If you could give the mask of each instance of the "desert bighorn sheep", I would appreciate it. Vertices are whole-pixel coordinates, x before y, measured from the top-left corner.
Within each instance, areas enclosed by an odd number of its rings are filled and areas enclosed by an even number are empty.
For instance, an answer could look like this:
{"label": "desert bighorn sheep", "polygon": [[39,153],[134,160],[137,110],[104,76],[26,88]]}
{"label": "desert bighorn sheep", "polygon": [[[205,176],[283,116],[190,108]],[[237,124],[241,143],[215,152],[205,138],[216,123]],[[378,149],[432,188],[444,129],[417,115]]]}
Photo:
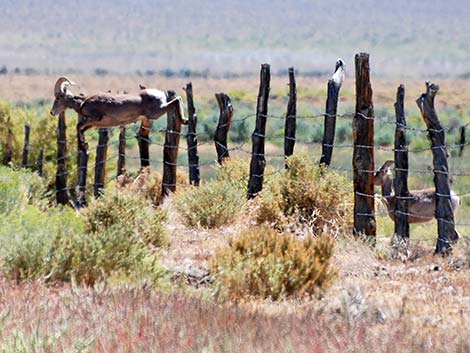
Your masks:
{"label": "desert bighorn sheep", "polygon": [[70,93],[67,89],[67,87],[75,84],[65,77],[60,77],[57,81],[54,88],[55,99],[50,113],[55,116],[63,112],[68,108],[75,110],[81,117],[80,121],[77,125],[77,131],[79,142],[79,148],[83,151],[87,151],[87,145],[84,138],[84,132],[89,129],[95,127],[104,128],[122,126],[145,118],[154,120],[171,111],[176,112],[177,116],[184,125],[185,123],[182,98],[178,96],[168,102],[164,92],[156,89],[142,89],[138,95],[112,95],[108,93],[98,94],[87,96],[77,96]]}
{"label": "desert bighorn sheep", "polygon": [[[407,198],[408,200],[408,223],[419,223],[432,221],[435,217],[436,201],[436,196],[434,187],[429,189],[417,190],[412,190]],[[381,186],[382,197],[384,198],[388,211],[389,216],[393,221],[395,218],[395,211],[396,197],[393,193],[392,185],[393,181],[391,171],[391,167],[395,162],[391,160],[387,160],[383,165],[376,173],[374,179],[374,184]],[[454,211],[460,202],[459,197],[451,190],[451,203]]]}

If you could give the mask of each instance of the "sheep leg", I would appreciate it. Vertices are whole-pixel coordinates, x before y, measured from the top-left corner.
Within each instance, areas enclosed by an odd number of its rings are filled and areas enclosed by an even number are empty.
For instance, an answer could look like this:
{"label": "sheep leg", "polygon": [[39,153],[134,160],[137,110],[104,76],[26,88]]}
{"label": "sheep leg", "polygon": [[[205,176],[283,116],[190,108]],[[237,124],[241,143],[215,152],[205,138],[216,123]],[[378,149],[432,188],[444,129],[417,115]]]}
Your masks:
{"label": "sheep leg", "polygon": [[77,128],[78,148],[83,152],[88,154],[88,145],[85,139],[84,132],[90,128],[92,127],[89,123],[87,124],[86,120],[80,122],[77,124]]}
{"label": "sheep leg", "polygon": [[173,110],[176,111],[179,120],[181,124],[186,125],[188,124],[188,119],[187,121],[184,117],[183,103],[182,99],[179,95],[178,97],[176,97],[172,100],[161,106],[162,109],[166,112]]}

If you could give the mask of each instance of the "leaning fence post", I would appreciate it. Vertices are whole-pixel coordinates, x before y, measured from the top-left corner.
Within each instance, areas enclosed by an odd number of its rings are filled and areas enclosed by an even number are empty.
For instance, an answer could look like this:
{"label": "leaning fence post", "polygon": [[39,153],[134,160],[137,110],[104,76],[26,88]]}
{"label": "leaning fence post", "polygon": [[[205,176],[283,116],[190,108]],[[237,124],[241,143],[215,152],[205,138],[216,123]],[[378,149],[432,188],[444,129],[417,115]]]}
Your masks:
{"label": "leaning fence post", "polygon": [[[181,132],[181,122],[174,110],[167,113],[167,124],[163,154],[163,161],[164,165],[163,168],[162,191],[162,197],[164,197],[176,191],[177,165],[178,148]],[[168,102],[176,96],[175,91],[167,91],[167,96]]]}
{"label": "leaning fence post", "polygon": [[[289,98],[287,108],[285,124],[284,154],[286,158],[293,155],[296,138],[296,106],[297,100],[295,75],[295,71],[293,67],[288,69],[289,79]],[[287,169],[287,163],[286,166]]]}
{"label": "leaning fence post", "polygon": [[56,198],[57,204],[62,204],[64,205],[69,203],[69,195],[67,187],[67,170],[66,166],[67,150],[66,134],[66,130],[65,111],[59,114],[58,122],[57,135],[58,152],[57,161],[56,184]]}
{"label": "leaning fence post", "polygon": [[96,150],[95,170],[94,187],[94,196],[97,198],[102,195],[105,181],[107,152],[109,136],[107,128],[99,128],[99,135],[98,144]]}
{"label": "leaning fence post", "polygon": [[13,151],[13,134],[11,125],[11,121],[10,117],[8,117],[7,124],[7,135],[5,147],[5,154],[4,154],[2,163],[3,165],[7,165],[12,161]]}
{"label": "leaning fence post", "polygon": [[221,165],[224,159],[229,157],[229,152],[227,143],[229,128],[230,130],[231,120],[233,116],[233,107],[231,103],[230,97],[224,93],[216,93],[215,95],[217,102],[219,106],[220,112],[218,124],[214,136],[214,141],[217,153],[218,159],[218,163]]}
{"label": "leaning fence post", "polygon": [[37,174],[41,177],[43,177],[43,165],[44,153],[44,149],[41,148],[39,153],[36,165],[37,170]]}
{"label": "leaning fence post", "polygon": [[138,141],[140,158],[141,162],[141,169],[150,165],[149,148],[151,123],[150,119],[144,118],[141,123],[141,127],[136,137],[137,137]]}
{"label": "leaning fence post", "polygon": [[465,126],[461,126],[460,129],[460,144],[459,153],[459,157],[462,157],[463,155],[464,148],[466,143],[466,128]]}
{"label": "leaning fence post", "polygon": [[260,85],[257,103],[256,122],[255,130],[252,135],[252,155],[250,165],[250,172],[247,196],[249,199],[253,198],[262,190],[264,173],[266,161],[265,158],[265,139],[266,125],[268,110],[268,102],[270,87],[270,68],[269,64],[264,64],[261,66],[260,77]]}
{"label": "leaning fence post", "polygon": [[395,235],[408,240],[410,236],[410,229],[408,219],[408,200],[409,196],[408,183],[408,170],[409,166],[408,159],[408,147],[406,139],[406,121],[404,107],[404,103],[405,89],[403,85],[400,85],[397,90],[397,96],[395,105],[396,119],[395,142],[394,154],[395,160],[395,172],[394,187],[396,196],[395,211]]}
{"label": "leaning fence post", "polygon": [[117,173],[116,175],[118,176],[125,173],[126,169],[125,153],[126,147],[126,128],[123,126],[120,127],[119,141],[118,152]]}
{"label": "leaning fence post", "polygon": [[188,129],[186,137],[188,152],[189,175],[189,179],[190,185],[199,186],[200,181],[199,158],[197,146],[198,146],[197,136],[196,132],[197,120],[197,116],[195,110],[193,96],[192,83],[190,82],[186,84],[185,90],[187,98],[188,110]]}
{"label": "leaning fence post", "polygon": [[28,166],[28,157],[30,146],[29,140],[30,138],[30,127],[27,123],[24,127],[25,129],[24,143],[22,157],[22,166],[23,168],[27,168]]}
{"label": "leaning fence post", "polygon": [[335,130],[337,115],[337,110],[339,94],[344,78],[344,69],[342,60],[340,58],[336,63],[335,72],[332,77],[328,82],[327,89],[327,95],[326,108],[324,120],[324,131],[322,145],[322,153],[320,161],[320,165],[329,166],[331,162],[334,144]]}
{"label": "leaning fence post", "polygon": [[445,254],[450,252],[452,248],[451,244],[457,242],[459,236],[455,228],[454,217],[454,213],[451,200],[451,195],[445,136],[445,132],[440,122],[434,107],[434,99],[439,90],[439,86],[426,81],[426,93],[423,93],[416,101],[428,130],[429,137],[432,147],[434,171],[434,182],[436,190],[436,207],[435,214],[438,224],[438,238],[435,252],[438,254]]}
{"label": "leaning fence post", "polygon": [[353,157],[352,161],[354,178],[354,234],[372,237],[375,243],[376,228],[374,196],[374,111],[372,99],[372,90],[370,80],[369,54],[365,53],[361,53],[355,55],[356,85],[356,111],[353,120],[353,134],[354,140]]}

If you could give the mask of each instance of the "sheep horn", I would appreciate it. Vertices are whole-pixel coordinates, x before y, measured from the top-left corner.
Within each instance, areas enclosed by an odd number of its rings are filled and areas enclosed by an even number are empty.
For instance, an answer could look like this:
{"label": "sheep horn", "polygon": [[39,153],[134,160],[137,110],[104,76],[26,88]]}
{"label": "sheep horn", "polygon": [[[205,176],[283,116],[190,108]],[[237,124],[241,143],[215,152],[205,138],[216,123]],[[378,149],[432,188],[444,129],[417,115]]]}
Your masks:
{"label": "sheep horn", "polygon": [[392,160],[387,160],[382,166],[380,169],[380,171],[383,171],[389,169],[395,162]]}
{"label": "sheep horn", "polygon": [[59,77],[55,84],[54,90],[54,94],[57,95],[63,93],[65,93],[65,86],[68,85],[75,85],[75,83],[71,81],[66,77]]}

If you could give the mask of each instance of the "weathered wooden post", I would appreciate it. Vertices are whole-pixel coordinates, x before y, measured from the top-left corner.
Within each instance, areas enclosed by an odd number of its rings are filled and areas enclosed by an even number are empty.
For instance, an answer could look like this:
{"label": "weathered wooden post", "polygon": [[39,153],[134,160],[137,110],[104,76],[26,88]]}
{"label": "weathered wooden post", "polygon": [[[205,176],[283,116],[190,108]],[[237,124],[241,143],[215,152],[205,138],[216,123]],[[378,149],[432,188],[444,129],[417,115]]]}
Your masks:
{"label": "weathered wooden post", "polygon": [[409,197],[408,182],[408,169],[409,165],[408,160],[408,146],[406,138],[406,122],[404,104],[405,89],[403,85],[400,85],[397,90],[397,96],[395,105],[396,119],[395,142],[395,150],[394,152],[396,172],[394,182],[394,187],[396,196],[395,213],[395,235],[403,239],[409,240],[410,235],[410,229],[408,219],[408,201]]}
{"label": "weathered wooden post", "polygon": [[190,185],[199,186],[200,180],[199,160],[198,149],[198,143],[196,131],[197,121],[197,117],[194,105],[192,85],[193,83],[189,82],[184,89],[186,93],[187,98],[188,110],[188,129],[186,137],[188,152],[189,175],[189,179]]}
{"label": "weathered wooden post", "polygon": [[218,124],[214,136],[214,140],[218,158],[218,163],[221,165],[224,159],[229,157],[229,153],[227,141],[232,118],[233,116],[233,107],[231,103],[230,97],[224,93],[216,93],[215,96],[217,100],[219,106],[220,112]]}
{"label": "weathered wooden post", "polygon": [[446,254],[450,252],[452,248],[452,244],[458,241],[459,235],[455,229],[453,209],[451,203],[451,193],[449,179],[449,173],[445,137],[445,132],[438,118],[434,105],[434,99],[439,90],[439,86],[426,81],[426,93],[423,93],[416,101],[428,130],[429,138],[431,142],[432,148],[434,171],[434,182],[436,190],[436,209],[435,214],[438,224],[438,238],[435,252],[438,254]]}
{"label": "weathered wooden post", "polygon": [[94,185],[94,196],[97,198],[102,196],[104,185],[106,173],[106,164],[108,144],[109,136],[107,128],[99,128],[99,135],[98,144],[96,150],[95,172]]}
{"label": "weathered wooden post", "polygon": [[28,157],[30,146],[29,140],[30,138],[30,127],[27,123],[24,127],[25,129],[24,143],[22,157],[22,166],[23,168],[27,168],[28,166]]}
{"label": "weathered wooden post", "polygon": [[[88,151],[82,151],[78,145],[77,166],[77,185],[75,190],[76,192],[76,196],[75,207],[79,208],[87,206],[86,195],[86,186],[87,172],[87,168],[89,157]],[[78,121],[79,123],[84,120],[84,116],[78,115]]]}
{"label": "weathered wooden post", "polygon": [[66,165],[67,151],[66,130],[65,111],[59,114],[58,122],[57,135],[58,152],[57,161],[56,184],[56,200],[57,204],[61,204],[65,205],[69,203],[69,195],[67,187],[67,170]]}
{"label": "weathered wooden post", "polygon": [[461,126],[460,129],[460,142],[459,153],[459,157],[462,157],[463,155],[464,148],[466,143],[466,128],[465,126]]}
{"label": "weathered wooden post", "polygon": [[8,165],[11,163],[13,154],[13,134],[11,125],[11,121],[10,117],[8,117],[7,124],[7,134],[5,146],[5,155],[4,153],[2,164],[4,165]]}
{"label": "weathered wooden post", "polygon": [[118,176],[125,173],[126,169],[125,153],[126,147],[126,128],[122,126],[120,128],[119,141],[118,152],[117,173],[116,175]]}
{"label": "weathered wooden post", "polygon": [[[162,198],[170,194],[170,192],[176,192],[177,163],[178,149],[181,132],[181,121],[177,116],[176,112],[172,111],[167,113],[167,124],[163,154],[163,161],[164,165],[163,168],[162,191]],[[176,96],[175,91],[167,91],[167,99],[170,100]]]}
{"label": "weathered wooden post", "polygon": [[[296,111],[297,95],[296,90],[295,71],[293,67],[288,69],[289,79],[289,98],[287,108],[285,124],[284,154],[286,158],[293,155],[296,138]],[[286,166],[287,169],[287,163]]]}
{"label": "weathered wooden post", "polygon": [[249,199],[253,198],[262,190],[266,160],[265,159],[265,139],[266,125],[268,110],[268,102],[270,87],[270,68],[269,64],[264,64],[261,66],[260,77],[260,85],[257,103],[256,122],[255,130],[252,135],[252,155],[250,165],[250,172],[247,196]]}
{"label": "weathered wooden post", "polygon": [[376,230],[375,210],[374,197],[374,111],[372,97],[372,90],[370,80],[369,54],[365,53],[361,53],[355,55],[356,93],[356,111],[353,120],[353,135],[354,143],[352,164],[354,177],[354,234],[371,237],[375,243]]}
{"label": "weathered wooden post", "polygon": [[141,127],[136,137],[137,137],[138,141],[140,158],[141,162],[141,169],[150,165],[149,148],[151,123],[150,119],[142,119]]}
{"label": "weathered wooden post", "polygon": [[41,177],[43,177],[43,165],[44,153],[44,149],[41,148],[39,153],[36,165],[37,170],[37,174]]}
{"label": "weathered wooden post", "polygon": [[344,69],[342,60],[340,58],[336,63],[335,71],[332,77],[328,82],[327,89],[327,95],[326,108],[324,122],[324,131],[322,145],[322,153],[320,161],[320,165],[329,166],[331,162],[334,144],[335,130],[337,114],[337,109],[340,89],[344,79]]}

